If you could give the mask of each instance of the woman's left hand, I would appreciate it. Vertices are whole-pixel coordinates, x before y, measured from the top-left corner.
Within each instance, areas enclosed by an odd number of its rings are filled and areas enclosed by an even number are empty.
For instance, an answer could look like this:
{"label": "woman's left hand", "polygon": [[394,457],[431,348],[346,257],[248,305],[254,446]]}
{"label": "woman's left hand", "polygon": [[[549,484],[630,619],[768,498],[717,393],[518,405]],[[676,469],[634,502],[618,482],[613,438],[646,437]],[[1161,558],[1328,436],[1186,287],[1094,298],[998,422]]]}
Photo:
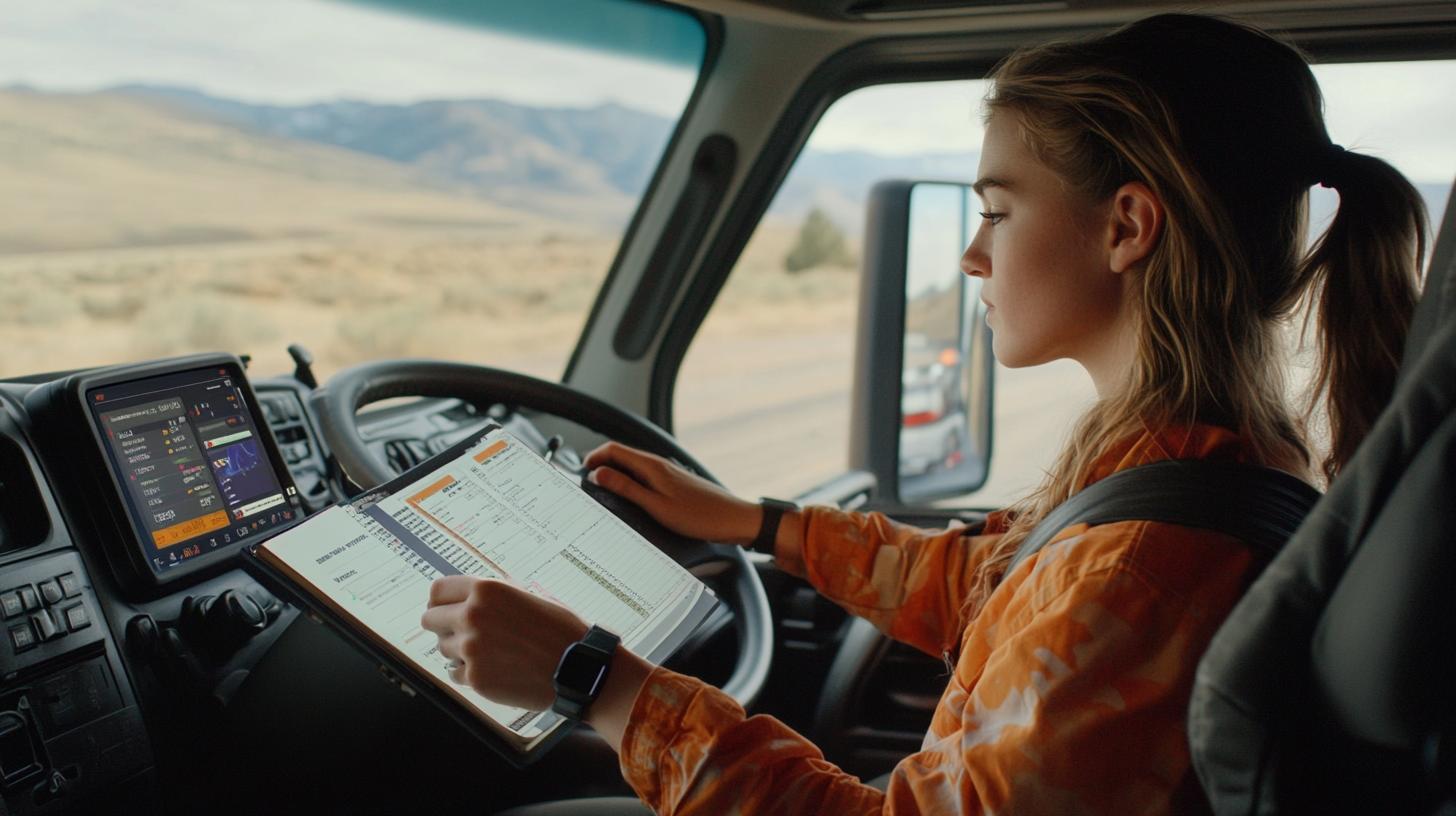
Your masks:
{"label": "woman's left hand", "polygon": [[431,585],[429,607],[420,620],[422,627],[438,636],[441,655],[460,664],[449,673],[453,682],[465,684],[494,702],[534,710],[550,709],[555,697],[553,677],[563,651],[586,634],[588,626],[568,608],[531,594],[507,582],[464,576],[450,576],[438,579]]}

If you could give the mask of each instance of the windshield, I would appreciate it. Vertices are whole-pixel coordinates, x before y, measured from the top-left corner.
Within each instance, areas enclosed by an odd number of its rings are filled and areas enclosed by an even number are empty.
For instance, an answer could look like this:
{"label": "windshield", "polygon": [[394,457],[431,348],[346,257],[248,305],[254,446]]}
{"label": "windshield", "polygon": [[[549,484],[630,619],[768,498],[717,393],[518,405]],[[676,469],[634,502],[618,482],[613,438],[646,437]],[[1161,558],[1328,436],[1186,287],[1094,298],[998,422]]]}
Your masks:
{"label": "windshield", "polygon": [[692,15],[638,2],[424,3],[408,16],[376,3],[268,0],[245,3],[152,2],[141,4],[80,0],[61,4],[17,4],[6,10],[0,40],[0,377],[205,351],[251,354],[256,372],[276,375],[292,368],[285,347],[298,342],[313,352],[320,376],[365,359],[406,356],[459,359],[559,378],[624,231],[695,85],[706,45],[703,28]]}

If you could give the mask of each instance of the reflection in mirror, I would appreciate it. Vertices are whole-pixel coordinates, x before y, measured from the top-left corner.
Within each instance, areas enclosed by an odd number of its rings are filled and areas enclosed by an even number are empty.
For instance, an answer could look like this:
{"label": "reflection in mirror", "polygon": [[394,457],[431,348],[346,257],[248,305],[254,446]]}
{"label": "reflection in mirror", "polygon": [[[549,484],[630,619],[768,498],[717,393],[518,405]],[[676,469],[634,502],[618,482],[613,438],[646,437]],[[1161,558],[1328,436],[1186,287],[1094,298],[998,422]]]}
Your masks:
{"label": "reflection in mirror", "polygon": [[973,234],[971,191],[967,185],[947,183],[916,183],[909,197],[899,456],[900,497],[907,502],[974,491],[985,479],[989,459],[990,357],[982,304],[979,298],[981,281],[961,273],[958,261]]}

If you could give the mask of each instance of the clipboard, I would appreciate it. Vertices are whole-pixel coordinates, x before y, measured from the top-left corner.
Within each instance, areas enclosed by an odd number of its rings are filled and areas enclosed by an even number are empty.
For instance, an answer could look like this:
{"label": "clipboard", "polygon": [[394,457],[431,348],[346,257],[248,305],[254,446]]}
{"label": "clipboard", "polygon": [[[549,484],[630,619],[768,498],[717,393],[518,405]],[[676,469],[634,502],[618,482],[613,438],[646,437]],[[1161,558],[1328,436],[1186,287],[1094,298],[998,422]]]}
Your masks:
{"label": "clipboard", "polygon": [[[314,620],[327,625],[379,667],[384,678],[408,695],[422,697],[440,708],[511,765],[518,768],[530,765],[571,732],[574,722],[548,711],[534,714],[535,722],[518,720],[509,725],[530,727],[531,736],[523,736],[487,714],[467,696],[465,688],[424,670],[394,644],[318,588],[317,582],[300,574],[267,548],[278,544],[279,537],[244,548],[243,567],[269,589],[307,613]],[[504,429],[492,423],[384,485],[360,495],[349,503],[356,513],[366,513],[372,506],[406,489],[419,489],[427,476],[454,462]],[[721,601],[704,585],[687,612],[644,657],[659,664],[674,652]],[[611,510],[582,491],[603,514],[632,529]],[[307,531],[309,523],[323,514],[307,519],[288,534],[297,536]],[[643,537],[648,546],[657,547]]]}

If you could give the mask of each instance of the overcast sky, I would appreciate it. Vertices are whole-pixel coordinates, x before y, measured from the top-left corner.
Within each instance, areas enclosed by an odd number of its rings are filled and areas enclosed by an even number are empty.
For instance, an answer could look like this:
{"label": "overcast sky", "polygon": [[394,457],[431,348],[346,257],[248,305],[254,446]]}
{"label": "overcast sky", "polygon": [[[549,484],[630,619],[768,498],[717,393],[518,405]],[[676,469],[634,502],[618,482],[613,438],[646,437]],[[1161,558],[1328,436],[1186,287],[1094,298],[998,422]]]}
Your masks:
{"label": "overcast sky", "polygon": [[0,8],[0,85],[22,82],[49,90],[90,90],[131,82],[186,85],[242,101],[289,104],[349,98],[378,102],[411,102],[427,99],[492,97],[534,105],[588,106],[611,100],[676,118],[696,79],[692,70],[580,49],[561,49],[535,42],[327,0],[13,0]]}
{"label": "overcast sky", "polygon": [[[45,3],[16,1],[0,9],[0,84],[24,83],[48,90],[91,90],[131,82],[184,85],[243,101],[288,104],[347,98],[379,102],[410,102],[426,99],[494,97],[531,105],[589,106],[609,101],[675,118],[691,92],[693,73],[678,66],[640,61],[593,51],[563,51],[540,43],[322,0],[51,0]],[[1449,183],[1456,174],[1456,60],[1433,63],[1316,67],[1326,98],[1329,127],[1335,141],[1388,158],[1416,181]],[[834,105],[812,138],[811,148],[902,154],[973,151],[979,148],[981,82],[950,82],[863,89]]]}
{"label": "overcast sky", "polygon": [[[1427,62],[1400,64],[1361,64],[1314,66],[1326,103],[1326,123],[1332,139],[1349,149],[1371,153],[1392,162],[1414,181],[1450,184],[1456,175],[1456,61]],[[978,150],[982,133],[979,101],[986,90],[984,81],[964,81],[864,88],[849,95],[830,108],[809,146],[821,149],[874,149],[897,153],[940,152]]]}

